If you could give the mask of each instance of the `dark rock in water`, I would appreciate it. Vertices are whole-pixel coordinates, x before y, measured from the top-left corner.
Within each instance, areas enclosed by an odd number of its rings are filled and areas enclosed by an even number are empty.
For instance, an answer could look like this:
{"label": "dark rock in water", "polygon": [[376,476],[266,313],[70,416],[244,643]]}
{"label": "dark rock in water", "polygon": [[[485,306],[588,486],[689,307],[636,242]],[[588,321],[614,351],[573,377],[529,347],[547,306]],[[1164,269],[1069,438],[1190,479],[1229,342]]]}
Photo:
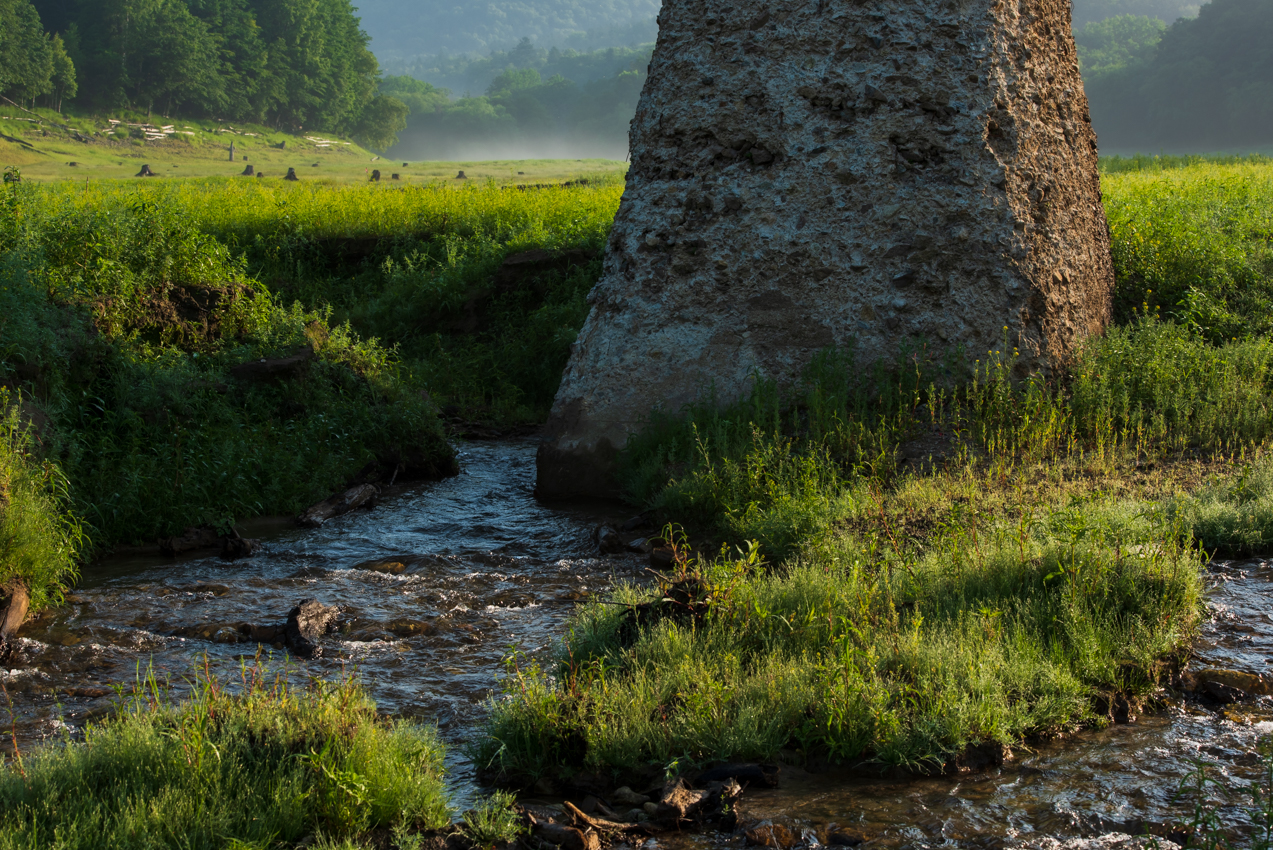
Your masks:
{"label": "dark rock in water", "polygon": [[598,546],[603,554],[612,554],[624,551],[626,547],[624,543],[615,530],[608,526],[598,526],[594,531],[593,537]]}
{"label": "dark rock in water", "polygon": [[650,527],[651,524],[649,519],[646,515],[642,514],[631,518],[621,525],[621,531],[628,532]]}
{"label": "dark rock in water", "polygon": [[560,847],[564,850],[600,850],[600,841],[595,832],[585,832],[576,828],[551,822],[536,822],[532,828],[532,835],[536,838],[551,845]]}
{"label": "dark rock in water", "polygon": [[243,538],[236,532],[223,538],[220,557],[225,560],[236,560],[248,557],[260,550],[262,544],[259,540]]}
{"label": "dark rock in water", "polygon": [[639,538],[626,544],[626,550],[630,552],[641,554],[650,554],[653,550],[653,544],[649,538]]}
{"label": "dark rock in water", "polygon": [[221,540],[215,529],[208,526],[186,528],[181,535],[166,538],[160,541],[159,546],[161,553],[170,557],[190,551],[215,548],[221,546]]}
{"label": "dark rock in water", "polygon": [[274,625],[265,626],[252,624],[242,624],[239,628],[240,634],[246,639],[256,643],[272,644],[279,640],[285,627]]}
{"label": "dark rock in water", "polygon": [[1140,706],[1123,693],[1103,693],[1097,695],[1093,700],[1093,709],[1095,714],[1106,718],[1113,723],[1123,724],[1134,722]]}
{"label": "dark rock in water", "polygon": [[828,825],[824,843],[830,846],[851,847],[865,843],[867,836],[859,830],[840,826],[834,823]]}
{"label": "dark rock in water", "polygon": [[1228,704],[1259,696],[1269,695],[1273,690],[1269,681],[1259,674],[1227,669],[1207,668],[1188,671],[1183,678],[1182,685],[1185,689],[1201,693],[1222,704]]}
{"label": "dark rock in water", "polygon": [[792,847],[798,842],[798,837],[793,831],[783,824],[765,820],[748,826],[744,830],[745,846],[760,846],[774,848],[781,850]]}
{"label": "dark rock in water", "polygon": [[702,785],[714,782],[724,782],[731,779],[749,787],[776,788],[779,783],[779,769],[778,765],[749,763],[735,764],[731,763],[718,766],[707,770],[698,775],[696,783]]}
{"label": "dark rock in water", "polygon": [[612,802],[618,805],[630,807],[640,807],[651,800],[648,796],[635,792],[628,786],[622,786],[609,795]]}
{"label": "dark rock in water", "polygon": [[136,177],[152,177],[157,176],[150,168],[149,164],[145,164],[137,174]]}
{"label": "dark rock in water", "polygon": [[988,741],[977,745],[968,747],[950,759],[945,766],[945,772],[952,774],[964,774],[977,772],[993,767],[998,767],[1013,759],[1013,751],[1003,743]]}
{"label": "dark rock in water", "polygon": [[664,570],[669,568],[676,562],[676,552],[675,548],[661,541],[652,541],[653,545],[650,554],[650,567],[656,570]]}
{"label": "dark rock in water", "polygon": [[321,637],[331,631],[339,615],[339,609],[333,606],[326,606],[314,599],[308,599],[303,601],[289,612],[287,622],[283,629],[283,640],[294,655],[301,658],[311,658],[320,656],[322,652],[318,642]]}
{"label": "dark rock in water", "polygon": [[345,514],[359,508],[371,506],[380,492],[374,485],[366,484],[351,488],[343,493],[332,497],[311,507],[298,517],[298,524],[305,527],[318,527],[331,518]]}
{"label": "dark rock in water", "polygon": [[701,810],[708,799],[708,792],[692,789],[683,780],[679,778],[666,786],[654,815],[654,819],[673,823],[691,818]]}
{"label": "dark rock in water", "polygon": [[6,657],[9,640],[24,622],[29,609],[30,598],[27,588],[20,580],[13,579],[0,587],[0,658]]}
{"label": "dark rock in water", "polygon": [[231,368],[231,374],[239,380],[256,382],[285,380],[297,377],[305,371],[311,361],[316,358],[312,347],[306,346],[294,354],[280,358],[264,358],[243,363]]}
{"label": "dark rock in water", "polygon": [[295,168],[289,168],[283,180],[295,182],[299,180],[299,178],[296,173]]}

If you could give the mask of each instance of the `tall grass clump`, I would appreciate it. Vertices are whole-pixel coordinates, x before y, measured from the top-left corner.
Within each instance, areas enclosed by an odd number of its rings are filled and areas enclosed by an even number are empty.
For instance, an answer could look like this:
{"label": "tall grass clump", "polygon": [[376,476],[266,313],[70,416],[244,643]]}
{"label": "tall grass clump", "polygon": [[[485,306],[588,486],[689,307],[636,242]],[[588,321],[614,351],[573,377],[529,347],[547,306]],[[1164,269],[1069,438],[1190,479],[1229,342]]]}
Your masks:
{"label": "tall grass clump", "polygon": [[[47,450],[66,472],[74,505],[90,526],[94,543],[145,542],[203,523],[224,529],[239,518],[267,513],[292,513],[340,488],[361,471],[433,476],[454,472],[454,458],[420,379],[388,348],[330,320],[330,311],[283,305],[224,244],[197,229],[176,209],[144,199],[95,207],[24,184],[6,186],[0,226],[7,251],[0,257],[0,383],[18,386],[52,419]],[[241,370],[246,363],[301,354],[309,360],[286,374],[259,379]]]}
{"label": "tall grass clump", "polygon": [[624,775],[651,765],[774,758],[784,750],[842,763],[869,763],[932,771],[952,766],[968,749],[988,744],[1011,748],[1027,737],[1054,733],[1076,722],[1101,722],[1095,708],[1103,694],[1145,695],[1163,675],[1157,664],[1190,637],[1200,614],[1201,561],[1184,528],[1151,504],[1107,502],[1033,511],[1015,524],[946,535],[922,554],[886,553],[848,537],[835,538],[776,569],[753,555],[687,564],[653,589],[627,588],[578,612],[554,666],[515,668],[504,684],[505,698],[492,701],[486,739],[475,753],[479,766],[513,783],[585,769]]}
{"label": "tall grass clump", "polygon": [[174,705],[152,676],[139,680],[116,717],[87,726],[84,741],[45,746],[0,768],[0,848],[67,850],[98,847],[231,848],[291,846],[307,835],[330,841],[351,840],[374,829],[427,830],[450,825],[450,810],[443,782],[442,747],[432,729],[379,719],[373,705],[353,679],[314,683],[302,690],[290,688],[281,674],[272,674],[259,663],[245,666],[238,681],[225,680],[200,671],[192,699]]}
{"label": "tall grass clump", "polygon": [[84,546],[82,526],[69,507],[68,484],[59,467],[50,461],[39,459],[34,450],[30,424],[23,422],[20,404],[5,390],[0,387],[0,590],[16,581],[25,586],[32,611],[60,602],[63,591],[76,576],[79,556]]}
{"label": "tall grass clump", "polygon": [[1117,320],[1126,321],[1143,306],[1180,321],[1214,343],[1273,331],[1273,250],[1267,237],[1273,227],[1273,169],[1263,162],[1245,161],[1239,164],[1198,164],[1178,169],[1108,173],[1102,179],[1117,280],[1115,307]]}

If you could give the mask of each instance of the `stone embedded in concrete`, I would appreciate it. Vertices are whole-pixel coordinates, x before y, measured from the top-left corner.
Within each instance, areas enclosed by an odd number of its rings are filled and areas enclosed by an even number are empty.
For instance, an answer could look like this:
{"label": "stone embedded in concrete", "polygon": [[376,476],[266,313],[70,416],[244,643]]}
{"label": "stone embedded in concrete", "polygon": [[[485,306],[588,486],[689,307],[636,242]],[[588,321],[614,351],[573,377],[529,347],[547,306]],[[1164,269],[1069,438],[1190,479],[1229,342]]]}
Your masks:
{"label": "stone embedded in concrete", "polygon": [[754,372],[788,381],[823,347],[855,345],[859,362],[894,361],[904,341],[925,340],[930,347],[978,356],[1006,341],[1021,351],[1021,372],[1064,364],[1084,337],[1101,331],[1109,320],[1113,275],[1092,132],[1065,0],[927,0],[728,2],[721,0],[666,0],[660,16],[660,35],[631,132],[632,166],[606,254],[604,276],[588,298],[592,307],[563,379],[539,454],[539,494],[550,497],[614,494],[613,465],[617,452],[655,406],[674,412],[712,387],[722,400],[744,392]]}

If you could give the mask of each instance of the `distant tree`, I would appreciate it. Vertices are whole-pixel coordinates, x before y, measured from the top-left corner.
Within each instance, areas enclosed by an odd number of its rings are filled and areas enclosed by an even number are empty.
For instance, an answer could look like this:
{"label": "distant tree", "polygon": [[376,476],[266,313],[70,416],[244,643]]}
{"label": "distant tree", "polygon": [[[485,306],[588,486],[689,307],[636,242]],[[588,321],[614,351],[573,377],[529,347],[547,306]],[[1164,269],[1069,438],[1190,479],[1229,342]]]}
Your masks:
{"label": "distant tree", "polygon": [[1152,59],[1157,46],[1168,25],[1156,17],[1123,15],[1096,22],[1089,23],[1075,35],[1083,75],[1088,79],[1125,68],[1142,64]]}
{"label": "distant tree", "polygon": [[407,106],[410,115],[420,115],[433,112],[450,104],[450,92],[445,89],[439,89],[428,83],[405,75],[384,77],[379,84],[379,93],[394,97]]}
{"label": "distant tree", "polygon": [[67,51],[62,37],[58,34],[53,34],[50,38],[52,61],[51,89],[50,94],[52,108],[61,113],[64,99],[73,99],[78,91],[77,81],[74,63]]}
{"label": "distant tree", "polygon": [[28,0],[0,0],[0,93],[14,100],[30,103],[51,90],[54,67],[52,49],[36,10]]}
{"label": "distant tree", "polygon": [[394,97],[383,95],[376,95],[367,103],[352,133],[355,140],[365,147],[382,152],[397,143],[397,134],[407,126],[407,117],[410,110],[403,102]]}
{"label": "distant tree", "polygon": [[1273,144],[1273,29],[1268,0],[1215,0],[1203,6],[1197,18],[1179,20],[1166,30],[1149,60],[1086,81],[1093,123],[1104,150],[1220,150]]}
{"label": "distant tree", "polygon": [[1169,24],[1180,18],[1191,18],[1198,15],[1201,3],[1193,0],[1073,0],[1072,11],[1072,19],[1074,28],[1077,32],[1089,24],[1120,16],[1138,16],[1155,18]]}

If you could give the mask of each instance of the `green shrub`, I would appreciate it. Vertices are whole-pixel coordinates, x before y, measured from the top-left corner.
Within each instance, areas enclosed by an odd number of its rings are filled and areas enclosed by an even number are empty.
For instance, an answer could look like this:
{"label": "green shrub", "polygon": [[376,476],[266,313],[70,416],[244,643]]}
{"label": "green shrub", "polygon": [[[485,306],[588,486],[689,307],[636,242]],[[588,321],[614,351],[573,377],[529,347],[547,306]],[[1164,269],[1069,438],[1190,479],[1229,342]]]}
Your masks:
{"label": "green shrub", "polygon": [[315,682],[301,693],[287,687],[284,675],[272,675],[258,663],[244,668],[240,682],[223,681],[201,672],[194,696],[188,703],[171,704],[153,678],[137,683],[126,707],[116,717],[87,727],[84,742],[46,746],[0,768],[0,848],[47,848],[146,847],[157,848],[290,846],[312,832],[336,842],[379,828],[437,829],[450,824],[450,814],[443,782],[442,747],[433,730],[379,719],[374,706],[351,678],[333,683]]}
{"label": "green shrub", "polygon": [[[921,555],[884,554],[845,536],[819,545],[781,568],[766,567],[753,555],[690,565],[652,590],[623,589],[607,602],[588,605],[575,616],[553,669],[514,669],[506,681],[504,698],[492,701],[486,736],[474,753],[479,766],[513,782],[586,769],[626,773],[650,765],[775,758],[784,748],[839,761],[865,760],[923,770],[939,769],[963,750],[988,741],[1014,747],[1023,737],[1062,730],[1076,721],[1096,722],[1092,701],[1100,693],[1144,694],[1156,687],[1158,661],[1188,640],[1201,612],[1202,572],[1197,552],[1164,512],[1146,504],[1094,503],[1063,509],[1039,509],[1013,525],[950,535]],[[638,618],[634,602],[654,606]]]}
{"label": "green shrub", "polygon": [[36,610],[61,601],[62,592],[77,576],[78,560],[84,543],[81,523],[70,510],[67,481],[56,463],[36,457],[30,423],[23,423],[19,401],[6,390],[0,387],[0,588],[14,580],[20,581],[29,592],[31,609]]}

